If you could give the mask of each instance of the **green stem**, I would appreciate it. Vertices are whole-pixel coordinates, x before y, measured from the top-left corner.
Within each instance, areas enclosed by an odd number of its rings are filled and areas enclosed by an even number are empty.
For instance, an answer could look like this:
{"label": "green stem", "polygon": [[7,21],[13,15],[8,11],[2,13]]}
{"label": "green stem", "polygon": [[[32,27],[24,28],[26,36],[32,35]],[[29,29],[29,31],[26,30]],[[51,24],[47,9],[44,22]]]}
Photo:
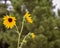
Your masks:
{"label": "green stem", "polygon": [[19,48],[20,42],[20,35],[19,33],[18,41],[17,48]]}
{"label": "green stem", "polygon": [[16,27],[18,35],[18,41],[17,48],[19,48],[19,37],[20,39],[19,35],[19,31],[17,25],[16,26]]}
{"label": "green stem", "polygon": [[21,48],[23,45],[23,41],[26,39],[27,35],[26,35],[22,41],[20,47],[18,48]]}
{"label": "green stem", "polygon": [[22,25],[20,33],[20,38],[23,30],[24,25],[25,17],[23,17]]}
{"label": "green stem", "polygon": [[16,24],[17,33],[19,34],[19,31],[17,26]]}
{"label": "green stem", "polygon": [[28,33],[23,39],[19,48],[22,48],[23,44],[24,46],[24,41],[26,38],[30,33]]}
{"label": "green stem", "polygon": [[24,44],[28,43],[27,42],[26,38],[32,33],[28,33],[23,39],[19,48],[22,48]]}
{"label": "green stem", "polygon": [[[20,39],[23,29],[25,17],[23,17],[23,19],[21,29],[20,33],[18,33],[19,37],[18,35],[18,43],[17,48],[21,47],[20,46],[20,40],[22,39]],[[17,27],[16,25],[17,32],[19,32],[18,28]]]}

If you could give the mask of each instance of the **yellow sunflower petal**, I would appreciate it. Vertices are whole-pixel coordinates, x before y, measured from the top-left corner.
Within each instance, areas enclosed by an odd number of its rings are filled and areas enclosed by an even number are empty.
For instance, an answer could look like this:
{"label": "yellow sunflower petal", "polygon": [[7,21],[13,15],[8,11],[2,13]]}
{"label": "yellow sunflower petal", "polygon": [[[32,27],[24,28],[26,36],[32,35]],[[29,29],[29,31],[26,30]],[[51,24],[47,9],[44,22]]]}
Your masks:
{"label": "yellow sunflower petal", "polygon": [[32,19],[30,18],[26,19],[28,21],[26,22],[33,23]]}
{"label": "yellow sunflower petal", "polygon": [[31,14],[28,13],[30,12],[26,12],[26,14],[24,15],[28,23],[33,23],[33,21],[30,16]]}

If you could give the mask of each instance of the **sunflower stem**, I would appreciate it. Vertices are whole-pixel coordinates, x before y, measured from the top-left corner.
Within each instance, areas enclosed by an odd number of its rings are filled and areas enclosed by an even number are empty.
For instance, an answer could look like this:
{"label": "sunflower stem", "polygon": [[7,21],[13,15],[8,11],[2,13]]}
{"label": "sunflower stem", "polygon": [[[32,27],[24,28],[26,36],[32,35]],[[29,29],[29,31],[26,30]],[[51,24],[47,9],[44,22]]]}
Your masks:
{"label": "sunflower stem", "polygon": [[17,26],[16,24],[17,33],[19,34],[19,31]]}
{"label": "sunflower stem", "polygon": [[20,39],[19,31],[17,25],[16,26],[16,27],[18,35],[18,41],[17,48],[19,48],[19,37]]}
{"label": "sunflower stem", "polygon": [[[21,37],[21,35],[23,30],[25,18],[25,15],[23,18],[21,29],[19,36],[20,34],[20,39]],[[19,41],[20,41],[20,40],[19,39]],[[19,47],[20,47],[20,46],[19,45]]]}
{"label": "sunflower stem", "polygon": [[23,18],[21,29],[20,33],[19,31],[16,25],[17,32],[19,32],[18,34],[19,36],[18,37],[18,41],[17,48],[21,47],[20,46],[21,35],[23,30],[24,23],[25,19],[25,15]]}

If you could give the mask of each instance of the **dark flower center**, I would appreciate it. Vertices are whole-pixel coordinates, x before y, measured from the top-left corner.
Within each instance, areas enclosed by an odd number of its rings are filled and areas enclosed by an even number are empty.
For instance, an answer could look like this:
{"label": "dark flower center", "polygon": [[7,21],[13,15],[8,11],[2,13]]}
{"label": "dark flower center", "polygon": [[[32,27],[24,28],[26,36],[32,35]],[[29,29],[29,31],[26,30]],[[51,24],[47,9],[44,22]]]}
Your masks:
{"label": "dark flower center", "polygon": [[8,21],[11,22],[12,22],[12,18],[9,18]]}

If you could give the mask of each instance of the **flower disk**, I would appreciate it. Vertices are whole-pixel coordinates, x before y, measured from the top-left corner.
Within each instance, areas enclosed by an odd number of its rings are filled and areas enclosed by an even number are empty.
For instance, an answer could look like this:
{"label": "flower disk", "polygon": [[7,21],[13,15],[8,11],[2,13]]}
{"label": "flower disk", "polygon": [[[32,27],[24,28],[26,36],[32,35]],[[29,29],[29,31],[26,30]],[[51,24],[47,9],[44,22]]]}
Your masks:
{"label": "flower disk", "polygon": [[16,25],[16,21],[15,17],[10,16],[6,15],[5,17],[4,15],[3,21],[4,19],[3,24],[4,24],[6,28],[12,28]]}
{"label": "flower disk", "polygon": [[30,16],[29,12],[26,12],[25,17],[28,23],[33,23],[33,21]]}

